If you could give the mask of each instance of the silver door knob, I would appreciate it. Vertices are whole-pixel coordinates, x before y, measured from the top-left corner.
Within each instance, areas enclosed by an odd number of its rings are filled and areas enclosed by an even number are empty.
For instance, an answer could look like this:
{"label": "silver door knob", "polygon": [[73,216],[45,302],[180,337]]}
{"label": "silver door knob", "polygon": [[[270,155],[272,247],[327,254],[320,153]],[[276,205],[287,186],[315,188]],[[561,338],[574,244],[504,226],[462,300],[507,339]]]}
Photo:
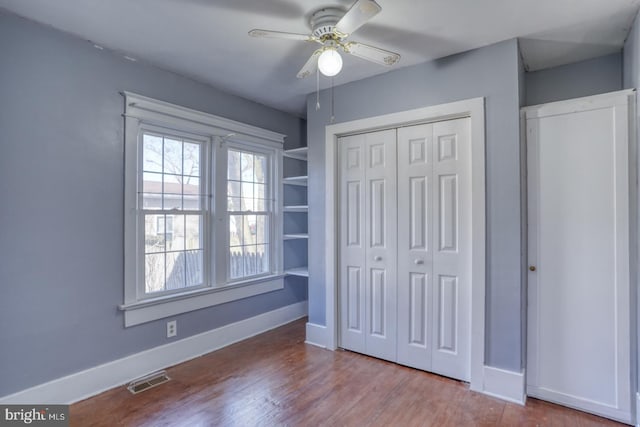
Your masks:
{"label": "silver door knob", "polygon": [[417,265],[421,265],[424,264],[424,261],[420,259],[416,259],[415,261],[414,259],[414,263]]}
{"label": "silver door knob", "polygon": [[374,259],[374,261],[382,261],[382,257],[380,256],[376,256],[372,259]]}

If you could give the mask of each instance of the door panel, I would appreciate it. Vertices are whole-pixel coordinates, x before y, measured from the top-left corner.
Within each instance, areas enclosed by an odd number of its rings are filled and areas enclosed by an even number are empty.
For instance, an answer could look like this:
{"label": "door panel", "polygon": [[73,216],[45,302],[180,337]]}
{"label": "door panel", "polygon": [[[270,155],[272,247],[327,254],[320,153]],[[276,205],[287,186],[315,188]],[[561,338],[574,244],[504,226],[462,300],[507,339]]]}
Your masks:
{"label": "door panel", "polygon": [[433,302],[432,298],[433,258],[432,254],[433,202],[433,125],[429,124],[398,129],[398,323],[398,362],[418,369],[431,370]]}
{"label": "door panel", "polygon": [[365,235],[366,248],[365,261],[368,281],[365,316],[366,322],[369,327],[366,337],[366,354],[392,361],[396,361],[396,336],[397,330],[396,319],[397,315],[396,258],[397,241],[396,220],[397,211],[396,198],[396,130],[388,130],[365,134],[363,143],[367,154],[365,177],[367,192],[365,199],[365,221],[370,232]]}
{"label": "door panel", "polygon": [[440,220],[439,223],[440,251],[444,251],[457,252],[458,243],[457,238],[458,218],[457,175],[441,175],[439,178],[440,209],[439,216]]}
{"label": "door panel", "polygon": [[629,225],[628,110],[626,104],[611,105],[598,108],[557,103],[557,108],[566,107],[551,114],[527,118],[529,249],[529,262],[537,268],[529,276],[527,391],[530,395],[629,422],[631,409],[629,311]]}
{"label": "door panel", "polygon": [[427,330],[427,317],[430,313],[428,306],[429,300],[428,295],[427,280],[428,276],[420,273],[410,273],[409,313],[408,344],[414,346],[426,349],[428,340]]}
{"label": "door panel", "polygon": [[340,202],[342,213],[340,217],[340,261],[339,265],[340,325],[341,345],[345,348],[360,352],[365,352],[365,280],[366,276],[364,235],[365,231],[364,206],[365,187],[364,136],[359,136],[341,138],[340,144],[342,148],[340,167]]}
{"label": "door panel", "polygon": [[458,306],[458,300],[457,296],[458,292],[457,278],[450,276],[440,276],[438,290],[438,311],[439,317],[437,321],[439,325],[438,332],[438,350],[442,350],[456,353],[457,349],[457,328]]}
{"label": "door panel", "polygon": [[471,207],[470,174],[471,168],[469,119],[458,119],[433,124],[434,149],[433,178],[437,185],[434,197],[434,210],[433,227],[437,234],[437,242],[433,251],[433,276],[437,284],[434,288],[434,305],[432,371],[441,374],[466,381],[470,379],[470,357],[471,261]]}

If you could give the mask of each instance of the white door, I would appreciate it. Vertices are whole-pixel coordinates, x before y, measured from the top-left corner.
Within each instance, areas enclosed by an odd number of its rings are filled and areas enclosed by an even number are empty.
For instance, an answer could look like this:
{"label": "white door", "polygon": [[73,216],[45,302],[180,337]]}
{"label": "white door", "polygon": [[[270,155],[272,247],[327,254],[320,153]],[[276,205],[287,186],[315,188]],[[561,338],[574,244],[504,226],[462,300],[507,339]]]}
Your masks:
{"label": "white door", "polygon": [[396,216],[397,212],[396,195],[396,130],[389,130],[340,138],[341,151],[341,219],[340,234],[341,238],[340,281],[341,345],[345,348],[392,361],[396,361],[396,312],[397,308],[396,263]]}
{"label": "white door", "polygon": [[431,124],[407,127],[398,129],[398,362],[421,369],[468,381],[470,374],[470,333],[471,281],[470,150],[469,119],[458,119]]}
{"label": "white door", "polygon": [[529,276],[527,391],[529,395],[628,422],[631,418],[630,324],[629,171],[628,94],[610,94],[553,104],[526,110],[527,151],[528,159]]}
{"label": "white door", "polygon": [[398,129],[396,158],[396,130],[383,131],[340,138],[340,322],[340,345],[345,348],[467,381],[470,375],[470,273],[471,251],[470,180],[470,149],[469,118]]}

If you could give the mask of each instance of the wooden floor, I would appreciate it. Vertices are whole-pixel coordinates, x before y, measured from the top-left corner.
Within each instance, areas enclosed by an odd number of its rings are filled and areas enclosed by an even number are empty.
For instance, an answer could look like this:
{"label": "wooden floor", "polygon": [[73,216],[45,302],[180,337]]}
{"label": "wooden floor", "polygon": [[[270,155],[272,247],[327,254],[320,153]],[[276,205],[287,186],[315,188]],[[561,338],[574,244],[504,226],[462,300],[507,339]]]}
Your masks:
{"label": "wooden floor", "polygon": [[133,396],[122,386],[71,406],[71,426],[162,426],[316,426],[320,425],[363,426],[614,426],[620,424],[588,414],[529,398],[526,408],[470,391],[467,384],[346,351],[330,351],[304,344],[305,322],[301,320],[169,369],[170,382]]}

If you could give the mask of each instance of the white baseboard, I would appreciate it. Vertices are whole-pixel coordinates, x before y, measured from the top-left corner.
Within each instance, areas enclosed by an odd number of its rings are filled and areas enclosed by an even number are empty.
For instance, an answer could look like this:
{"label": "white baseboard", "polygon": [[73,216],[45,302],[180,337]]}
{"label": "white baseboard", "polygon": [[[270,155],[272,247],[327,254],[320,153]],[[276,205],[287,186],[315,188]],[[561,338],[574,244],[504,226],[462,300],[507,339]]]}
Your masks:
{"label": "white baseboard", "polygon": [[146,374],[178,364],[296,320],[307,315],[307,301],[303,301],[209,331],[167,344],[163,345],[67,376],[0,398],[0,404],[70,404],[90,397],[115,387],[120,386]]}
{"label": "white baseboard", "polygon": [[525,377],[524,372],[514,372],[488,366],[484,366],[483,371],[483,384],[482,393],[511,402],[524,405],[526,401],[525,382]]}
{"label": "white baseboard", "polygon": [[326,326],[310,323],[306,323],[306,338],[305,343],[323,348],[326,348],[327,336],[327,328]]}

